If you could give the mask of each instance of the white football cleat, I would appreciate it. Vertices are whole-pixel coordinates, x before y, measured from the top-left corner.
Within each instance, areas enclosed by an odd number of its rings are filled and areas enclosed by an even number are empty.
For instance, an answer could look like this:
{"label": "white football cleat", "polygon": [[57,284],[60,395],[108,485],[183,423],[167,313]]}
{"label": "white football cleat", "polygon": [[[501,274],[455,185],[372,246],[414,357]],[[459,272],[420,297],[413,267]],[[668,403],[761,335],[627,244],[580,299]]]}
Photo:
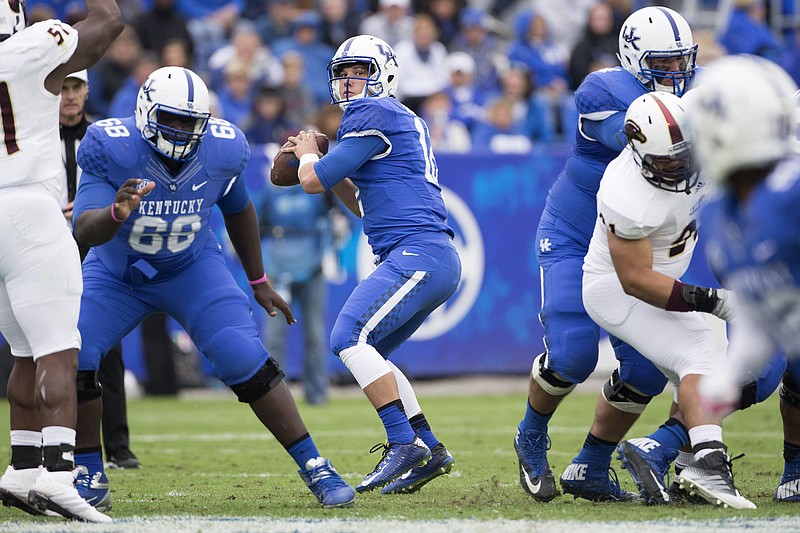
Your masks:
{"label": "white football cleat", "polygon": [[676,479],[680,486],[691,495],[698,495],[713,505],[721,507],[730,507],[736,509],[756,509],[755,505],[740,494],[734,483],[729,457],[723,449],[719,449],[706,454],[700,459],[695,461],[682,470]]}
{"label": "white football cleat", "polygon": [[49,510],[67,518],[88,522],[103,523],[111,523],[112,519],[94,508],[80,496],[75,486],[75,482],[78,470],[53,472],[43,469],[41,474],[36,480],[29,493],[29,503],[41,511]]}
{"label": "white football cleat", "polygon": [[5,506],[9,506],[16,507],[32,515],[37,515],[59,516],[49,511],[43,512],[36,507],[31,505],[28,499],[29,491],[43,470],[41,466],[35,468],[21,469],[16,469],[9,464],[5,472],[0,480],[0,498]]}

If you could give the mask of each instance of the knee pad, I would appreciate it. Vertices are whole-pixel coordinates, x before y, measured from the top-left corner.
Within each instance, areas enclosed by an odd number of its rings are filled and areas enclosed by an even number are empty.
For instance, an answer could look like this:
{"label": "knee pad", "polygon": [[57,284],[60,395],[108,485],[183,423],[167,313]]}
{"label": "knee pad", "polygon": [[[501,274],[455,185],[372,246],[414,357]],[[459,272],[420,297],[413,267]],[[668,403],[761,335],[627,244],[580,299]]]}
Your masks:
{"label": "knee pad", "polygon": [[231,390],[237,395],[239,402],[248,404],[257,401],[265,395],[272,389],[279,385],[285,375],[276,362],[270,357],[256,373],[253,377],[242,383],[230,386]]}
{"label": "knee pad", "polygon": [[544,391],[552,396],[564,396],[573,390],[577,385],[566,380],[559,374],[545,367],[546,354],[542,353],[533,362],[531,377]]}
{"label": "knee pad", "polygon": [[626,343],[612,336],[610,338],[616,359],[620,362],[616,381],[620,381],[643,396],[654,397],[662,392],[667,383],[668,379],[661,370],[632,347]]}
{"label": "knee pad", "polygon": [[780,387],[779,392],[781,399],[793,407],[800,408],[800,387],[797,382],[793,379],[791,375],[787,372],[784,377]]}
{"label": "knee pad", "polygon": [[747,383],[742,386],[740,401],[738,408],[740,410],[745,409],[770,397],[780,384],[782,378],[784,378],[787,365],[787,361],[785,356],[773,358],[758,374],[753,376],[753,380]]}
{"label": "knee pad", "polygon": [[382,357],[375,348],[367,344],[358,344],[342,350],[338,355],[342,361],[357,381],[362,390],[375,381],[385,375],[393,372],[387,360]]}
{"label": "knee pad", "polygon": [[646,395],[637,389],[621,381],[618,370],[614,370],[609,380],[604,384],[602,392],[604,397],[612,406],[621,411],[634,414],[641,414],[653,397]]}
{"label": "knee pad", "polygon": [[78,371],[76,379],[77,397],[78,403],[83,403],[103,397],[102,396],[102,387],[98,379],[98,373],[95,371]]}

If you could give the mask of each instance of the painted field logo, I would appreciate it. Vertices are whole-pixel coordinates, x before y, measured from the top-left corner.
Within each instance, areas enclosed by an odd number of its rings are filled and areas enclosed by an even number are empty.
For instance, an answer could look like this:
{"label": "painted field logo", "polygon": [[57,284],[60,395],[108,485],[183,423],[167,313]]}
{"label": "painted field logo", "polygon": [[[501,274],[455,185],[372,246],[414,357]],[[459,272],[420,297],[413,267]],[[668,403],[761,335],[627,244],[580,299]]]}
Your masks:
{"label": "painted field logo", "polygon": [[[455,326],[469,313],[477,298],[482,285],[485,267],[485,260],[483,240],[478,224],[468,205],[452,190],[442,187],[442,195],[448,210],[448,223],[455,231],[454,244],[460,256],[462,264],[462,277],[458,288],[451,298],[430,315],[410,339],[420,341],[436,338],[446,333]],[[358,280],[361,281],[374,271],[373,254],[366,237],[362,234],[358,242],[356,264]]]}

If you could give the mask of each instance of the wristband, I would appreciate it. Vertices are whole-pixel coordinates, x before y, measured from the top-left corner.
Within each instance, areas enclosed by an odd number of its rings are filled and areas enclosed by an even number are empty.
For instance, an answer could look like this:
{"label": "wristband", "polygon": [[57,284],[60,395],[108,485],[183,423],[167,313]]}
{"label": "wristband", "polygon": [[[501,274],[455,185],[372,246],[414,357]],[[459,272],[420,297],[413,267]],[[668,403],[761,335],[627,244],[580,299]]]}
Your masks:
{"label": "wristband", "polygon": [[248,284],[252,286],[258,285],[259,284],[266,283],[268,280],[267,276],[264,272],[263,276],[255,280],[248,280]]}
{"label": "wristband", "polygon": [[298,171],[298,178],[299,176],[300,170],[305,164],[309,163],[313,164],[319,161],[320,159],[318,155],[313,153],[308,153],[301,156],[299,160]]}
{"label": "wristband", "polygon": [[118,219],[115,215],[114,208],[114,204],[112,203],[110,207],[110,211],[111,217],[114,221],[120,224],[124,222],[124,220]]}
{"label": "wristband", "polygon": [[687,312],[692,311],[711,313],[717,305],[719,298],[715,289],[688,284],[687,285],[675,279],[670,296],[665,309],[669,311]]}

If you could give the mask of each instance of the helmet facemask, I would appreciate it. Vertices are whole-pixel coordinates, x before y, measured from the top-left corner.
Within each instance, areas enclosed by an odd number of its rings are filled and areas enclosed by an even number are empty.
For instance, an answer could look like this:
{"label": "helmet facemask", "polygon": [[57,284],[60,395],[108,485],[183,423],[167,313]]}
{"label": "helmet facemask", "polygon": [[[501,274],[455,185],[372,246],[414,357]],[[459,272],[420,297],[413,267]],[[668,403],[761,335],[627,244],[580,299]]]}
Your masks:
{"label": "helmet facemask", "polygon": [[[353,100],[359,98],[380,96],[384,91],[383,85],[380,80],[381,70],[374,58],[350,58],[346,61],[331,62],[328,67],[332,102],[339,104],[343,109]],[[344,72],[345,68],[352,67],[357,65],[363,65],[366,71],[365,76],[349,76]],[[363,90],[358,94],[347,95],[346,90],[352,81],[364,81]]]}
{"label": "helmet facemask", "polygon": [[152,107],[148,120],[148,125],[155,133],[156,139],[155,143],[158,150],[169,158],[176,160],[182,160],[191,155],[205,133],[209,116],[208,113],[189,112],[161,104],[157,104]]}
{"label": "helmet facemask", "polygon": [[[329,80],[329,90],[333,104],[338,104],[343,110],[355,99],[366,97],[374,98],[393,97],[397,89],[399,68],[393,49],[385,41],[370,35],[360,35],[351,38],[342,43],[327,67]],[[363,90],[356,94],[346,94],[347,84],[354,81],[361,81],[365,83]],[[365,66],[362,75],[345,75],[344,69],[359,65]]]}
{"label": "helmet facemask", "polygon": [[[672,93],[678,96],[682,96],[688,88],[688,84],[694,76],[696,64],[696,59],[698,46],[696,44],[690,47],[678,50],[666,51],[647,50],[641,57],[639,75],[646,80],[646,84],[652,84],[652,90]],[[666,62],[664,60],[676,60],[681,62],[681,68],[675,72],[658,67]]]}

